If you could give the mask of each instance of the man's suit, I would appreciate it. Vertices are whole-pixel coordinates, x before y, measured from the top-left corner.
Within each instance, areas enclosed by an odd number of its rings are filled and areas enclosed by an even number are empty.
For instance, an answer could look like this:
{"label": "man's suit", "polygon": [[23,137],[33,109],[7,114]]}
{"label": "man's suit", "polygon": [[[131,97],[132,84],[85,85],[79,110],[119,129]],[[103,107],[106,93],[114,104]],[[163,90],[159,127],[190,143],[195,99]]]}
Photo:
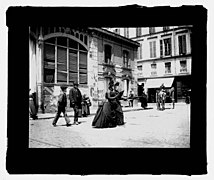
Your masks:
{"label": "man's suit", "polygon": [[82,95],[79,89],[74,87],[75,88],[71,88],[69,92],[70,106],[71,107],[74,109],[74,123],[78,122],[78,115],[79,109],[82,109]]}

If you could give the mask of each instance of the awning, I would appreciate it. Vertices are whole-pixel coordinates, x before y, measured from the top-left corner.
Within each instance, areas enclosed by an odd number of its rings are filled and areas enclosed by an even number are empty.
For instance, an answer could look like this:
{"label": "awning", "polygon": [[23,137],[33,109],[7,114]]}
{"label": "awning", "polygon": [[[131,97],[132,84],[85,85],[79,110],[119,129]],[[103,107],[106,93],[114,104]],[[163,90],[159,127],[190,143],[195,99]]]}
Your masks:
{"label": "awning", "polygon": [[145,88],[160,88],[160,87],[163,83],[165,87],[171,87],[174,79],[174,77],[172,78],[163,78],[151,79],[147,79],[146,83],[145,84]]}

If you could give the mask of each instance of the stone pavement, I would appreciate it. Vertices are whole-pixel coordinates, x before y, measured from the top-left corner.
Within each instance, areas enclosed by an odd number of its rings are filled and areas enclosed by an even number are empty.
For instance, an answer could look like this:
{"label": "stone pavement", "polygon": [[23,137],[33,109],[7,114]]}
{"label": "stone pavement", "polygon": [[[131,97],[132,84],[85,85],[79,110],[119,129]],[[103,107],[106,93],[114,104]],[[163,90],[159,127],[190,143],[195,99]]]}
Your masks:
{"label": "stone pavement", "polygon": [[190,147],[190,106],[183,103],[177,103],[175,109],[171,109],[171,104],[166,104],[166,111],[157,111],[155,104],[148,104],[148,110],[139,110],[132,108],[136,111],[128,111],[124,112],[124,116],[126,124],[122,126],[118,126],[114,128],[97,129],[91,126],[94,116],[92,115],[85,117],[79,118],[80,125],[73,125],[69,127],[65,127],[65,121],[63,117],[60,118],[57,124],[57,128],[52,126],[52,119],[41,120],[29,120],[29,147],[36,148],[58,148],[81,147],[153,147],[163,148],[167,147],[172,148],[186,148]]}

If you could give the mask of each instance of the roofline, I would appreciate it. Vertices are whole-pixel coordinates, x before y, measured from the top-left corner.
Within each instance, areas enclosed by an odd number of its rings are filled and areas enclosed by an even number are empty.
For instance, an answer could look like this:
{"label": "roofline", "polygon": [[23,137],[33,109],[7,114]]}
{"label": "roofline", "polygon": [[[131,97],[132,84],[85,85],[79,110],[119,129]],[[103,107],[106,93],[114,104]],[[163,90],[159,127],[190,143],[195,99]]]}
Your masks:
{"label": "roofline", "polygon": [[[129,38],[132,40],[139,41],[137,40],[141,41],[138,39],[146,37],[150,36],[148,37],[155,35],[166,33],[172,32],[177,30],[186,29],[184,30],[188,29],[188,30],[194,26],[191,25],[185,25],[187,26],[182,26],[174,28],[164,31],[162,31],[164,30],[160,31],[150,34],[149,33],[147,34],[141,35],[141,36]],[[142,28],[146,28],[148,27],[144,27]]]}
{"label": "roofline", "polygon": [[116,38],[120,39],[121,40],[127,42],[125,43],[130,43],[135,46],[139,47],[140,45],[141,44],[133,40],[120,35],[104,29],[100,28],[90,28],[92,27],[88,28],[88,29],[102,33],[113,37]]}

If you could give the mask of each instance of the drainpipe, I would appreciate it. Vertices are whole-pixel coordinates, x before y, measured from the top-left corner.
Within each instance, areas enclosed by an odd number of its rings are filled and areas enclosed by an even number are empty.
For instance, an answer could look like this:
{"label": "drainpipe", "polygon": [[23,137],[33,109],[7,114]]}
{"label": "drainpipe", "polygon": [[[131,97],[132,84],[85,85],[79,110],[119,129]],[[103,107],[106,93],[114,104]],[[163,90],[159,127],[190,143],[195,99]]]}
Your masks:
{"label": "drainpipe", "polygon": [[[173,27],[173,37],[174,51],[174,57],[176,57],[176,42],[175,39],[176,37],[175,32]],[[174,62],[175,68],[175,75],[177,74],[176,65],[176,58],[174,60],[175,64]],[[177,86],[175,90],[176,90],[177,93]],[[176,97],[177,100],[177,94],[175,95]],[[175,76],[173,77],[175,78]],[[173,80],[175,81],[175,79]]]}
{"label": "drainpipe", "polygon": [[41,113],[45,113],[44,108],[44,102],[43,87],[43,83],[44,77],[43,79],[44,71],[43,73],[44,69],[43,65],[44,61],[44,44],[42,32],[42,27],[40,27],[40,32],[38,42],[38,54],[37,58],[38,62],[38,67],[37,74],[38,72],[38,77],[37,81],[38,80],[37,84],[38,90],[38,112]]}

